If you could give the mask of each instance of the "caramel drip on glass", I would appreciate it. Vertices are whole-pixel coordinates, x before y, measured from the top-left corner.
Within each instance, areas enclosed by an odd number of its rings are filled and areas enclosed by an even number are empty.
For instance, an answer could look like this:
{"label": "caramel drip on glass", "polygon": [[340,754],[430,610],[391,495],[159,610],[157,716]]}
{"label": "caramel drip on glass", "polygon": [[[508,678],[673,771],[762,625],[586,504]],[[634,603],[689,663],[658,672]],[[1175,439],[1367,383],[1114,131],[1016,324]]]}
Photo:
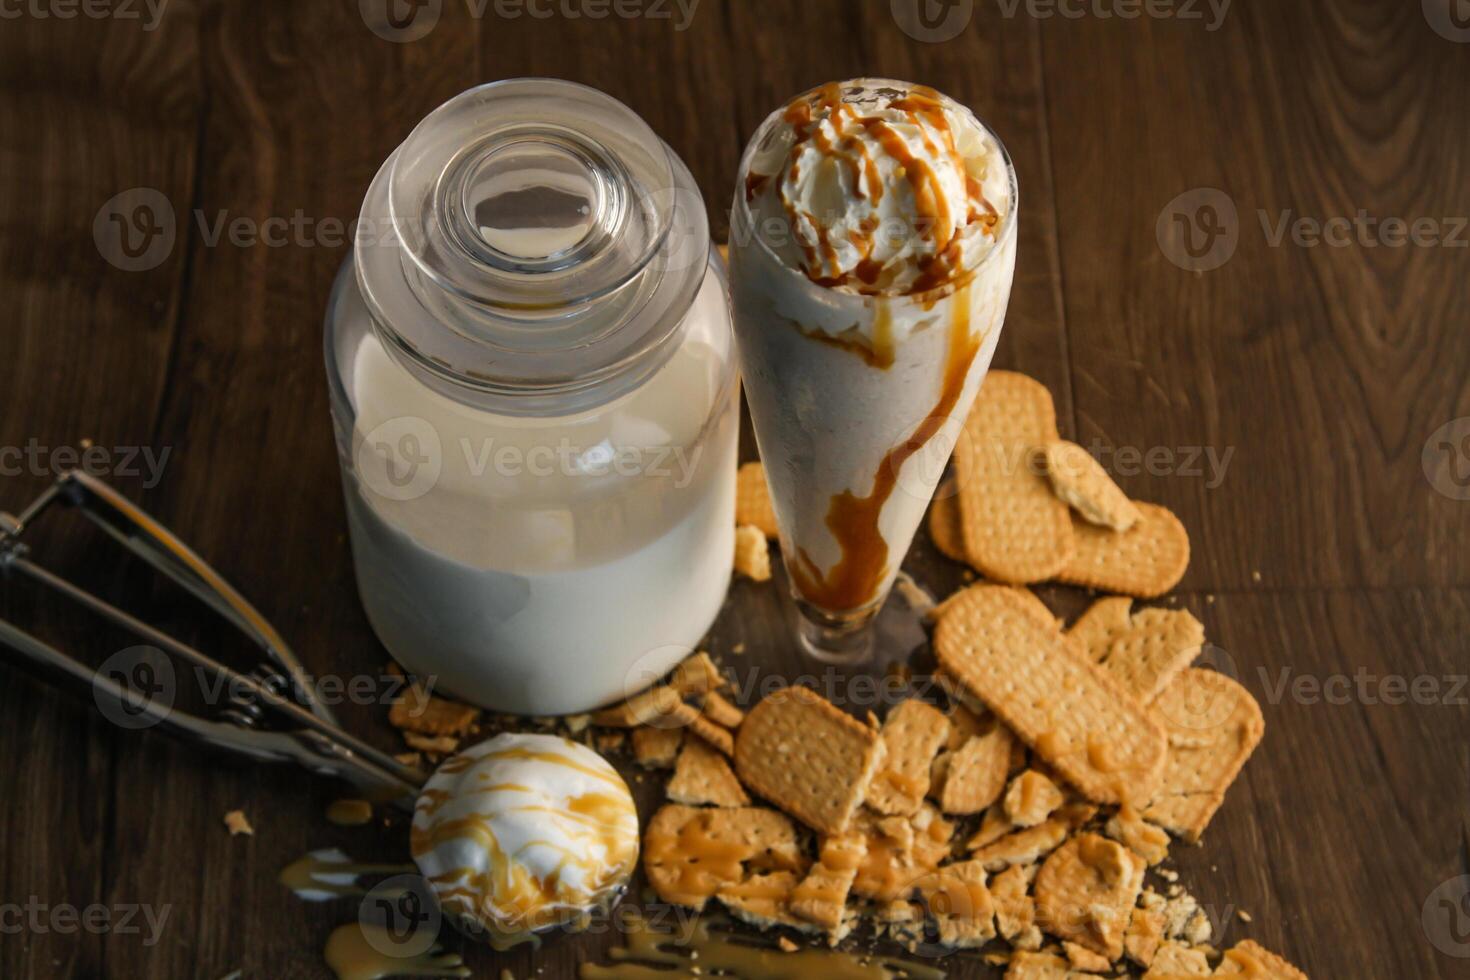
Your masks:
{"label": "caramel drip on glass", "polygon": [[790,570],[800,596],[827,611],[857,610],[875,599],[888,570],[889,548],[880,531],[879,520],[883,507],[895,488],[899,472],[908,459],[928,443],[950,417],[960,397],[982,340],[971,331],[969,289],[965,286],[953,295],[954,309],[950,329],[947,356],[939,397],[934,407],[908,438],[888,452],[878,466],[869,495],[860,497],[849,490],[832,496],[825,523],[839,545],[841,557],[824,576],[804,548],[798,548]]}

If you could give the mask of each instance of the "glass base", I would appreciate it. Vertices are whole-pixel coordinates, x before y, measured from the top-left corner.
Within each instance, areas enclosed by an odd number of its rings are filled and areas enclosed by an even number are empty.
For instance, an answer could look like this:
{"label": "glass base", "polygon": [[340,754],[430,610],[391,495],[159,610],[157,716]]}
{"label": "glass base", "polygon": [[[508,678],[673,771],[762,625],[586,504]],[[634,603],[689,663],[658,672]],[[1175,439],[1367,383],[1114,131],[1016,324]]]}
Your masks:
{"label": "glass base", "polygon": [[881,603],[855,616],[838,619],[828,616],[801,600],[795,600],[795,629],[801,652],[820,663],[845,667],[868,666],[881,668],[894,661],[908,661],[913,653],[927,644],[925,618],[933,606],[933,599],[905,573],[901,572],[899,586],[891,591]]}
{"label": "glass base", "polygon": [[805,654],[822,663],[845,665],[863,664],[872,659],[874,640],[872,625],[877,610],[858,618],[839,622],[828,621],[825,617],[798,601],[796,630],[800,647]]}

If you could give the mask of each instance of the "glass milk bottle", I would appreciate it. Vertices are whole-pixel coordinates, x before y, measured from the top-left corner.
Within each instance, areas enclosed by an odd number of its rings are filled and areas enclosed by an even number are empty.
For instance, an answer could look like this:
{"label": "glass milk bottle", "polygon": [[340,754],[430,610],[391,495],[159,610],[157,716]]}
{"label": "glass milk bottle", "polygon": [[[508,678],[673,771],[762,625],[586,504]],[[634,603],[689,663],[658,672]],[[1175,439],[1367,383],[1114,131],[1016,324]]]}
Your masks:
{"label": "glass milk bottle", "polygon": [[384,164],[367,192],[353,249],[334,286],[326,321],[326,358],[358,590],[372,627],[396,660],[449,693],[497,711],[544,715],[586,711],[636,691],[688,654],[715,620],[728,586],[732,561],[738,401],[726,283],[711,247],[702,200],[683,162],[630,109],[603,93],[564,81],[527,79],[494,83],[465,92],[428,115]]}

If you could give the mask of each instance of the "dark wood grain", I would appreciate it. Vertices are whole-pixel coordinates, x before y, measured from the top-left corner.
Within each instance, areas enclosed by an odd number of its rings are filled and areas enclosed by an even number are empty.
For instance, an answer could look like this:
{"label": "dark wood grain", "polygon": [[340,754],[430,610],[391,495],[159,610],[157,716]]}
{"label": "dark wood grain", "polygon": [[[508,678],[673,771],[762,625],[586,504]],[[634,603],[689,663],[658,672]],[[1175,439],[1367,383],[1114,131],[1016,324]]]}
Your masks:
{"label": "dark wood grain", "polygon": [[[997,364],[1035,374],[1055,393],[1063,430],[1090,445],[1172,451],[1152,472],[1118,473],[1130,493],[1174,507],[1192,531],[1196,557],[1180,594],[1266,709],[1269,735],[1200,848],[1176,851],[1183,879],[1226,925],[1226,938],[1257,937],[1320,977],[1452,978],[1465,968],[1427,941],[1420,908],[1437,884],[1470,871],[1470,742],[1464,703],[1382,704],[1354,692],[1342,705],[1273,692],[1275,684],[1367,675],[1450,680],[1470,663],[1470,504],[1435,491],[1419,460],[1430,432],[1470,411],[1470,333],[1465,328],[1465,249],[1271,246],[1257,216],[1451,218],[1470,214],[1470,134],[1459,95],[1470,81],[1470,49],[1438,36],[1413,3],[1234,4],[1217,31],[1196,22],[1031,16],[983,1],[954,40],[924,44],[898,29],[887,2],[702,0],[689,19],[501,17],[494,6],[448,0],[425,38],[397,44],[370,31],[356,3],[169,3],[157,31],[120,19],[21,18],[0,27],[0,447],[96,445],[170,451],[161,479],[112,472],[114,482],[176,529],[258,604],[321,678],[375,674],[386,659],[356,603],[321,360],[321,322],[342,249],[321,222],[351,220],[379,163],[432,107],[474,83],[529,73],[574,78],[631,104],[691,167],[722,235],[739,151],[765,114],[795,92],[838,76],[886,75],[927,81],[972,106],[1007,142],[1022,184],[1021,260]],[[356,913],[353,901],[304,905],[275,883],[278,869],[311,848],[335,845],[360,856],[405,857],[403,823],[340,830],[321,819],[338,790],[293,771],[239,767],[157,736],[120,733],[90,709],[7,667],[0,676],[0,796],[0,902],[167,908],[163,937],[37,931],[0,935],[0,977],[321,977],[325,936]],[[72,523],[40,527],[44,559],[203,646],[252,663],[241,644]],[[745,689],[814,672],[792,644],[779,591],[738,582],[708,643]],[[1175,196],[1200,186],[1223,189],[1238,207],[1239,249],[1220,269],[1195,274],[1172,264],[1154,229]],[[102,259],[92,222],[109,197],[134,187],[155,189],[177,212],[177,243],[155,268],[129,273]],[[128,642],[21,588],[0,582],[0,613],[97,662]],[[481,975],[568,977],[617,938],[605,933],[502,956],[449,938]],[[280,248],[209,240],[221,218],[307,218],[314,230]],[[905,567],[937,593],[959,586],[964,574],[919,540]],[[386,747],[397,746],[380,704],[341,705],[344,723]],[[30,471],[0,479],[0,507],[18,507],[46,481]],[[1185,471],[1193,447],[1233,455],[1220,483]],[[1043,588],[1048,603],[1069,616],[1086,604],[1079,590]],[[240,807],[258,833],[230,839],[221,815]],[[954,976],[996,975],[967,955],[946,963]],[[634,791],[650,805],[658,786],[635,776]]]}
{"label": "dark wood grain", "polygon": [[[1219,486],[1172,463],[1123,479],[1125,489],[1166,502],[1211,543],[1193,566],[1188,586],[1243,587],[1257,571],[1266,587],[1464,585],[1467,565],[1449,542],[1466,539],[1470,510],[1433,490],[1420,464],[1424,444],[1439,427],[1470,412],[1470,379],[1459,369],[1470,353],[1462,314],[1467,246],[1426,247],[1273,245],[1262,220],[1274,231],[1283,214],[1324,222],[1336,216],[1435,220],[1452,236],[1470,210],[1470,145],[1460,108],[1428,92],[1465,90],[1470,78],[1465,49],[1430,31],[1418,4],[1337,3],[1315,8],[1294,4],[1236,4],[1218,31],[1172,21],[1049,20],[1043,43],[1050,92],[1048,126],[1055,157],[1069,335],[1082,442],[1176,454],[1190,446],[1234,456]],[[1169,262],[1155,235],[1156,218],[1176,196],[1200,187],[1221,189],[1236,203],[1239,245],[1233,258],[1215,271],[1192,273]]]}
{"label": "dark wood grain", "polygon": [[[53,467],[91,443],[114,454],[162,449],[151,436],[178,332],[185,263],[178,251],[152,270],[128,273],[106,264],[93,237],[93,219],[106,200],[129,188],[150,186],[181,206],[190,200],[197,175],[196,145],[203,98],[194,12],[181,2],[174,18],[155,35],[102,22],[43,21],[19,27],[7,19],[0,39],[0,311],[0,443],[27,456],[6,458],[5,507],[17,506],[43,488]],[[0,895],[7,904],[34,906],[44,915],[57,905],[87,906],[109,892],[112,864],[108,840],[113,811],[110,789],[117,760],[109,723],[83,707],[8,670],[0,689],[0,753],[17,762],[0,767],[0,799],[10,801],[0,851]],[[0,938],[0,974],[19,976],[99,976],[106,944],[102,934],[27,930]],[[58,642],[85,649],[92,635],[72,612],[33,603],[34,594],[0,589],[0,616],[14,616]],[[77,561],[76,541],[42,526],[37,543],[53,556]],[[89,585],[117,584],[116,568],[83,568]],[[147,476],[116,471],[118,487],[135,495]]]}

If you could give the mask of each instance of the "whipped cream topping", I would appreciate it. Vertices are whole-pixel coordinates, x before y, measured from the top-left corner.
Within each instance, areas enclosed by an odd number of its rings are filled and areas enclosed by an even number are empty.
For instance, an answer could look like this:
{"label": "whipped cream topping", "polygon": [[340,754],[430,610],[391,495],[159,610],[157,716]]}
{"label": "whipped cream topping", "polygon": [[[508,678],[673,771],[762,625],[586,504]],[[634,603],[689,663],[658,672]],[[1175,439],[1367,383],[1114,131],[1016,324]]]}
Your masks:
{"label": "whipped cream topping", "polygon": [[[752,156],[745,179],[747,199],[759,233],[788,265],[801,269],[813,282],[841,291],[872,296],[902,296],[928,292],[959,281],[998,243],[1013,209],[1009,171],[999,143],[967,110],[931,89],[872,80],[830,84],[794,100],[781,115],[777,127]],[[788,234],[772,234],[784,224]]]}
{"label": "whipped cream topping", "polygon": [[575,921],[614,899],[634,871],[639,847],[639,824],[627,784],[604,758],[585,746],[551,735],[504,733],[447,759],[428,781],[417,802],[411,829],[411,852],[444,909],[472,928],[479,926],[493,944],[504,946],[526,938],[534,931]]}

